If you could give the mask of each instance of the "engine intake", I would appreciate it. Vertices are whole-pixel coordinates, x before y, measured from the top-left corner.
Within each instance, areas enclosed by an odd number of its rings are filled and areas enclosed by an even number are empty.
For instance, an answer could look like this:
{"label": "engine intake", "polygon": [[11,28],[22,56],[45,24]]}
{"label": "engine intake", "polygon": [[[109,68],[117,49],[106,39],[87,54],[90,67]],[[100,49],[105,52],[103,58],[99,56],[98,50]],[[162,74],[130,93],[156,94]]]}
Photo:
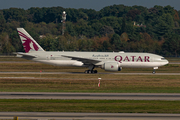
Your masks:
{"label": "engine intake", "polygon": [[107,62],[103,64],[102,69],[104,69],[106,71],[121,71],[121,67],[119,67],[119,63],[117,62]]}

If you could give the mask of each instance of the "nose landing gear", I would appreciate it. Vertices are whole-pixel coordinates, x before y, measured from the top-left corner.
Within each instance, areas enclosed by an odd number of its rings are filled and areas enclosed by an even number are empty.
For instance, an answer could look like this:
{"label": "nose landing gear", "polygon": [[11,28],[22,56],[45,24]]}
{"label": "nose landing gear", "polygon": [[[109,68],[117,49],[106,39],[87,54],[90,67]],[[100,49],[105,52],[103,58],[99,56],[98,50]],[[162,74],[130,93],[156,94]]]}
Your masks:
{"label": "nose landing gear", "polygon": [[151,73],[155,74],[156,73],[156,69],[158,69],[158,67],[153,67],[153,72]]}

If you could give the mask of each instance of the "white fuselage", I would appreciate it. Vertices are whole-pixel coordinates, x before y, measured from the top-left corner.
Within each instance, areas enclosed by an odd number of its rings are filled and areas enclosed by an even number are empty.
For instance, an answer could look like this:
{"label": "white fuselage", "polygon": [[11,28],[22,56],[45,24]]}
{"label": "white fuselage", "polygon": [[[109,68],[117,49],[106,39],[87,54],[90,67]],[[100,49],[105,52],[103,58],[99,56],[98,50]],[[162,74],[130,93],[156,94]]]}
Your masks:
{"label": "white fuselage", "polygon": [[37,51],[35,52],[26,53],[26,54],[35,56],[36,57],[30,60],[32,60],[48,64],[60,66],[76,66],[87,67],[90,65],[85,63],[87,62],[82,62],[82,60],[75,59],[66,57],[63,56],[69,56],[81,58],[90,60],[94,60],[99,61],[94,64],[96,66],[100,66],[107,62],[118,62],[119,66],[119,67],[146,68],[152,68],[162,66],[168,64],[169,62],[161,56],[149,53],[135,53],[113,52],[40,52]]}

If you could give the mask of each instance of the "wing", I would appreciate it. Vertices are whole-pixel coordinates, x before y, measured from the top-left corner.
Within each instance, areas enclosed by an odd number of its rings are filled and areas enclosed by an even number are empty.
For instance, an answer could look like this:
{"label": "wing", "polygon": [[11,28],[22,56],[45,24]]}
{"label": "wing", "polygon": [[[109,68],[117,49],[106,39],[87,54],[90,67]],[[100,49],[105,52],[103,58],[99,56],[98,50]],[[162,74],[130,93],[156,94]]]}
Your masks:
{"label": "wing", "polygon": [[72,58],[70,59],[80,61],[86,65],[92,64],[95,65],[98,63],[103,62],[101,61],[88,58],[78,57],[73,56],[61,55],[63,57]]}

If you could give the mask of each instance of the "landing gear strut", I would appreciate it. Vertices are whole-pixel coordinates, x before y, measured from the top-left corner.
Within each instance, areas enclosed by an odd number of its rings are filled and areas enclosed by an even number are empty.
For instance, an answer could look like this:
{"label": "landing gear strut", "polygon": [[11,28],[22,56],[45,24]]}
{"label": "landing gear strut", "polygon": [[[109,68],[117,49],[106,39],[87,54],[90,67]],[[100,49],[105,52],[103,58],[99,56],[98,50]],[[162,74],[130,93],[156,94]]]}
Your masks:
{"label": "landing gear strut", "polygon": [[92,70],[94,69],[94,65],[91,65],[87,68],[90,70],[86,70],[85,73],[88,74],[89,72],[89,74],[93,73],[97,73],[97,70]]}
{"label": "landing gear strut", "polygon": [[152,73],[155,74],[156,73],[155,68]]}
{"label": "landing gear strut", "polygon": [[155,70],[159,68],[157,67],[153,67],[153,72],[151,73],[155,74],[157,72]]}

